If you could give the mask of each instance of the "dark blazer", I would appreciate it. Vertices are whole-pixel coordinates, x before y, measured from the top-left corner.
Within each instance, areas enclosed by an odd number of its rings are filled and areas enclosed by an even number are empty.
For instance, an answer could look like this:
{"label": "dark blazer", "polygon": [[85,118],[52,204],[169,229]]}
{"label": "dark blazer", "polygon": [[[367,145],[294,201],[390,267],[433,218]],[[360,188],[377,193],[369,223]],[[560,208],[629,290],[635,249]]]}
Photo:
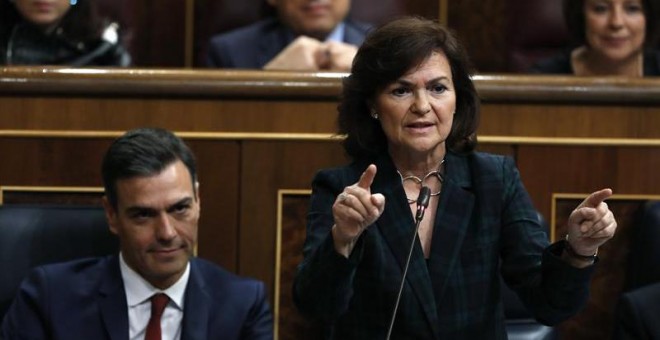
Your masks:
{"label": "dark blazer", "polygon": [[620,300],[617,310],[617,321],[614,339],[637,340],[641,340],[660,339],[660,283],[656,283],[632,291],[624,294]]}
{"label": "dark blazer", "polygon": [[[0,32],[0,65],[65,65],[78,67],[83,66],[120,66],[125,67],[130,66],[131,62],[130,54],[122,45],[120,41],[110,41],[100,37],[95,41],[80,41],[64,34],[45,34],[41,28],[23,22],[15,25],[7,32]],[[113,24],[108,24],[104,29],[118,36],[119,33]]]}
{"label": "dark blazer", "polygon": [[[295,37],[293,33],[276,19],[267,19],[245,27],[212,37],[209,44],[206,63],[208,67],[227,68],[261,69],[281,51],[293,41]],[[344,42],[358,46],[362,44],[369,26],[351,21],[345,21],[345,33]]]}
{"label": "dark blazer", "polygon": [[[566,50],[556,55],[539,61],[530,68],[530,73],[545,74],[561,74],[570,75],[574,73],[571,62],[571,54],[572,50]],[[644,52],[643,61],[644,65],[643,74],[645,76],[656,76],[660,75],[660,52],[653,50],[648,50]]]}
{"label": "dark blazer", "polygon": [[[582,270],[573,268],[558,258],[564,243],[548,246],[548,240],[512,160],[504,157],[479,153],[464,155],[446,153],[446,173],[436,213],[430,258],[425,260],[419,240],[415,245],[393,332],[392,339],[505,339],[504,316],[500,299],[499,274],[516,291],[540,321],[546,324],[554,324],[574,314],[587,301],[589,276],[594,266]],[[294,281],[294,299],[301,312],[321,320],[331,328],[332,337],[339,339],[385,339],[414,228],[414,222],[400,178],[389,156],[383,155],[372,161],[377,167],[377,173],[371,188],[372,193],[382,193],[386,200],[385,210],[378,220],[366,229],[359,239],[348,260],[334,251],[331,230],[333,223],[331,206],[344,187],[355,183],[370,162],[359,161],[348,166],[320,171],[313,181],[306,240],[303,249],[304,257]]]}
{"label": "dark blazer", "polygon": [[[126,295],[119,267],[118,255],[107,257],[80,260],[36,268],[23,283],[2,325],[2,336],[5,340],[22,339],[129,339]],[[272,318],[265,296],[263,283],[254,280],[238,277],[204,260],[193,258],[184,300],[184,313],[181,339],[273,339]]]}

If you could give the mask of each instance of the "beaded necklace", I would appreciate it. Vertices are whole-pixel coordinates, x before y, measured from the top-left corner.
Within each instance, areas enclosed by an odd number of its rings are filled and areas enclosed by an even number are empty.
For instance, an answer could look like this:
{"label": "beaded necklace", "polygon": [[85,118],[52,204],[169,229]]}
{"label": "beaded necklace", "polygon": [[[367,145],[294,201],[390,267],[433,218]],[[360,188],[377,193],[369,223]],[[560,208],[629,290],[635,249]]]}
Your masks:
{"label": "beaded necklace", "polygon": [[[402,185],[404,185],[405,181],[412,181],[420,187],[425,183],[427,179],[431,177],[436,177],[441,183],[445,180],[441,171],[445,160],[444,161],[444,157],[439,164],[437,169],[429,172],[422,178],[420,178],[414,175],[409,175],[404,178],[401,172],[397,170],[397,172],[400,176]],[[406,196],[408,203],[411,204],[415,203],[418,198],[412,199]],[[431,194],[431,196],[438,196],[442,190],[438,190],[437,192]]]}

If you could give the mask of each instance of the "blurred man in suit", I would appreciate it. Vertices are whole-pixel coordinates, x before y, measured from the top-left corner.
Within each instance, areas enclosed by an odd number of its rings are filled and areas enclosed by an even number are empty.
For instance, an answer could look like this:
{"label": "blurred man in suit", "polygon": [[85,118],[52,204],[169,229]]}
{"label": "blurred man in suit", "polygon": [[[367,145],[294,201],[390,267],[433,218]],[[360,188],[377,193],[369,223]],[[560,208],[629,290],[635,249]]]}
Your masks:
{"label": "blurred man in suit", "polygon": [[617,310],[617,321],[614,339],[633,339],[637,340],[654,339],[660,339],[660,282],[642,287],[624,294],[619,303]]}
{"label": "blurred man in suit", "polygon": [[266,0],[277,12],[277,18],[267,19],[233,31],[213,37],[210,41],[206,64],[211,67],[226,68],[235,68],[312,71],[321,70],[348,71],[359,45],[364,39],[368,26],[347,19],[351,0]]}
{"label": "blurred man in suit", "polygon": [[105,192],[103,202],[110,228],[120,239],[120,253],[107,257],[86,259],[39,267],[24,281],[2,325],[0,337],[6,340],[19,339],[273,339],[272,318],[266,299],[263,282],[238,277],[211,263],[194,257],[193,250],[197,241],[197,229],[200,212],[199,188],[194,157],[183,141],[168,131],[160,129],[139,129],[128,132],[113,143],[104,157],[102,169]]}

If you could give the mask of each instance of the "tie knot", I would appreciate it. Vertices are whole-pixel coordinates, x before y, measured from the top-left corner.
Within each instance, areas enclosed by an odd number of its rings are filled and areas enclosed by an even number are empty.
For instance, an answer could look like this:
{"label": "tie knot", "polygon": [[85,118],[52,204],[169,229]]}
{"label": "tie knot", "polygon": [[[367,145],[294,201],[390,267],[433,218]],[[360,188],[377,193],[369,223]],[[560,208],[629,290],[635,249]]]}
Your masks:
{"label": "tie knot", "polygon": [[158,294],[154,294],[151,298],[151,309],[152,317],[155,317],[160,318],[162,315],[165,308],[169,301],[169,297],[165,294],[161,293],[156,293]]}

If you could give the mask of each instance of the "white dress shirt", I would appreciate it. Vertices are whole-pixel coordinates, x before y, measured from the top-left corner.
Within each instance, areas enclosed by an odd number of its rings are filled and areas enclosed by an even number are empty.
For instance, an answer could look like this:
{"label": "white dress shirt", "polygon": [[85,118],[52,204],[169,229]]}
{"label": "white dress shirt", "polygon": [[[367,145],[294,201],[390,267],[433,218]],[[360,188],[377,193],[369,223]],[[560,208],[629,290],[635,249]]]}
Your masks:
{"label": "white dress shirt", "polygon": [[178,281],[164,291],[154,287],[131,268],[127,264],[124,260],[123,256],[120,252],[120,269],[126,295],[128,308],[129,340],[143,340],[145,336],[147,326],[151,313],[151,304],[150,300],[151,296],[157,293],[163,293],[167,295],[170,300],[161,318],[161,324],[162,340],[179,340],[181,336],[182,325],[184,306],[184,296],[190,272],[190,263],[188,263],[184,273]]}

